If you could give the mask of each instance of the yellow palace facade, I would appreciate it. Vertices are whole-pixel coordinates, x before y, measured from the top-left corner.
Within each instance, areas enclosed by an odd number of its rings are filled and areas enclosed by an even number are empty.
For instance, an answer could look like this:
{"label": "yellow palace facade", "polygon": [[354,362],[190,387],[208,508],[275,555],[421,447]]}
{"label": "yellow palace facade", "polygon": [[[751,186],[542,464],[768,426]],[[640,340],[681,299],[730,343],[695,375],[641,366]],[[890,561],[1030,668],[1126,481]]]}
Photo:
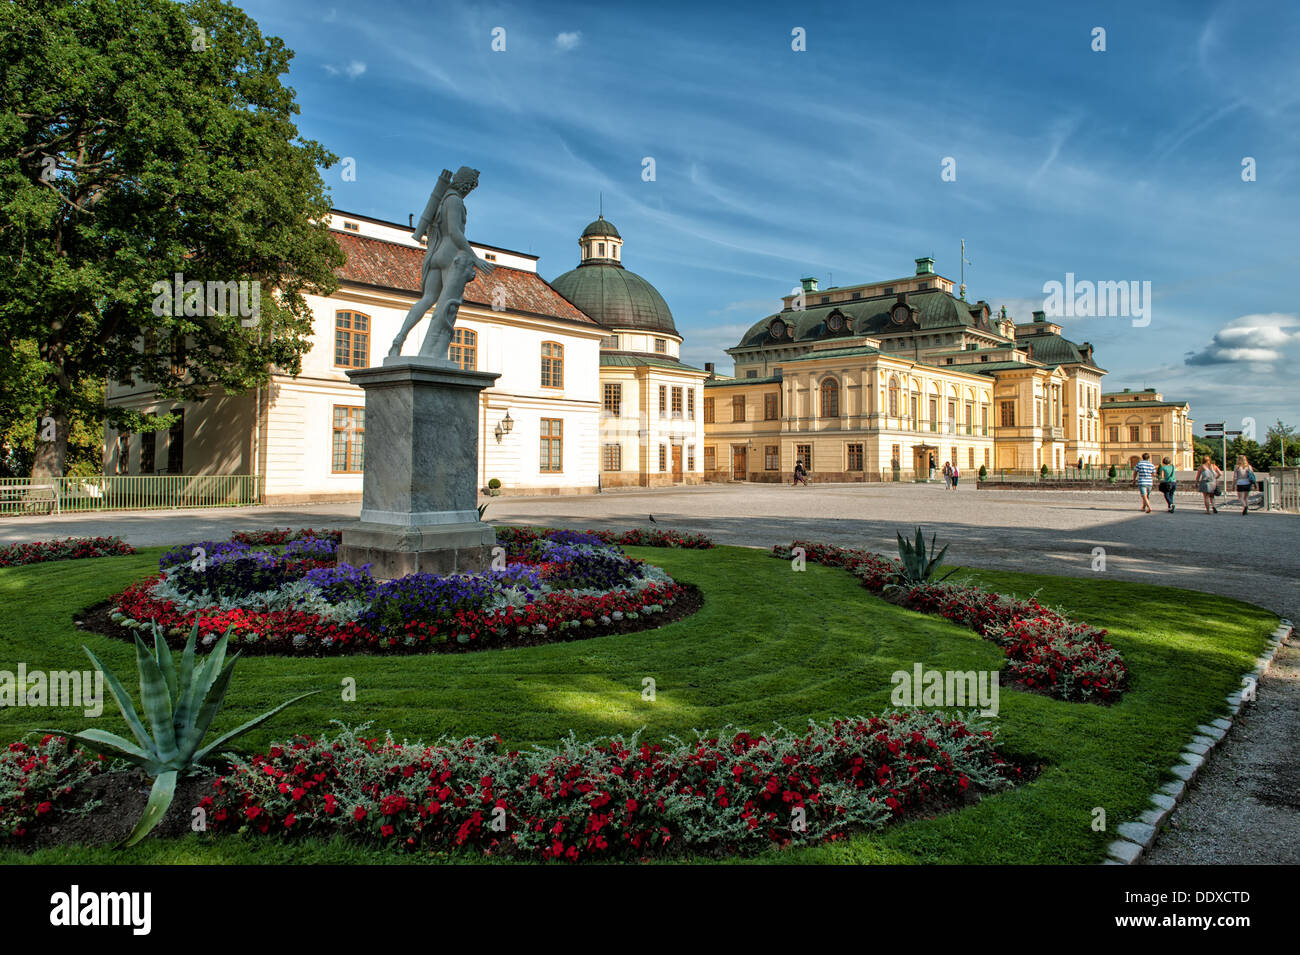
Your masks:
{"label": "yellow palace facade", "polygon": [[[1101,382],[1106,371],[1095,362],[1091,343],[1074,344],[1041,311],[1020,325],[982,301],[971,303],[953,293],[953,282],[933,271],[933,259],[920,258],[914,276],[825,290],[809,277],[783,302],[783,310],[758,321],[728,353],[735,361],[735,377],[714,376],[705,382],[703,465],[706,480],[788,481],[796,462],[802,462],[812,481],[881,481],[927,479],[951,461],[972,479],[979,470],[1017,472],[1108,467]],[[1173,447],[1183,428],[1151,432]]]}

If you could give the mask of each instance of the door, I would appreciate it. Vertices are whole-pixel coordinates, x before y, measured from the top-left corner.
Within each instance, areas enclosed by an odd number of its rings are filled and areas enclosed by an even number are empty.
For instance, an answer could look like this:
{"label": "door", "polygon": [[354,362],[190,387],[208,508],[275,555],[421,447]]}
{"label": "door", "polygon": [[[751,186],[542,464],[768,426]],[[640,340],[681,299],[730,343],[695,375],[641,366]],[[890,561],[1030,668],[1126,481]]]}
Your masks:
{"label": "door", "polygon": [[746,451],[746,446],[741,445],[733,446],[733,480],[742,481],[746,479],[747,470]]}
{"label": "door", "polygon": [[679,483],[683,480],[682,459],[682,446],[678,445],[673,445],[671,449],[672,457],[672,479],[674,483]]}

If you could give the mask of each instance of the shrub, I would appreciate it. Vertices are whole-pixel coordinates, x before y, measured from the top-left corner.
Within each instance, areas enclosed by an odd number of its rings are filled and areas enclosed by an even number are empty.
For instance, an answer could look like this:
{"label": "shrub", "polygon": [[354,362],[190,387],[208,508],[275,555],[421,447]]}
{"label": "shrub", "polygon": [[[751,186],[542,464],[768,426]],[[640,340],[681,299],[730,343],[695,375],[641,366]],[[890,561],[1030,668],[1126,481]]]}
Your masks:
{"label": "shrub", "polygon": [[[934,577],[949,546],[947,544],[936,556],[933,550],[938,536],[933,534],[928,557],[922,529],[918,526],[916,530],[915,543],[907,541],[901,534],[896,532],[898,546],[900,575],[900,585],[911,585],[929,583]],[[945,579],[955,573],[954,569],[939,580]]]}
{"label": "shrub", "polygon": [[986,465],[981,465],[978,472],[978,479],[982,481],[986,480],[988,475],[988,469]]}
{"label": "shrub", "polygon": [[0,567],[18,566],[42,562],[134,554],[134,549],[117,536],[91,538],[72,538],[16,544],[0,547]]}
{"label": "shrub", "polygon": [[688,741],[671,738],[661,745],[644,743],[635,734],[582,743],[572,734],[555,746],[502,752],[498,738],[443,739],[430,746],[364,738],[345,727],[334,739],[300,737],[241,762],[201,802],[212,828],[278,835],[339,835],[401,849],[465,850],[543,860],[592,861],[678,855],[687,852],[753,852],[775,845],[822,842],[859,829],[875,829],[907,814],[963,805],[976,792],[1001,790],[1019,775],[999,755],[992,730],[981,724],[916,710],[810,724],[802,734],[779,728],[763,736],[728,728]]}
{"label": "shrub", "polygon": [[497,478],[493,478],[488,480],[488,488],[494,490],[500,489],[503,483]]}
{"label": "shrub", "polygon": [[81,815],[96,807],[93,802],[73,807],[71,797],[75,788],[102,770],[104,766],[102,759],[71,748],[64,736],[45,735],[38,743],[13,742],[0,755],[0,842],[21,840],[37,828],[45,826],[67,815]]}

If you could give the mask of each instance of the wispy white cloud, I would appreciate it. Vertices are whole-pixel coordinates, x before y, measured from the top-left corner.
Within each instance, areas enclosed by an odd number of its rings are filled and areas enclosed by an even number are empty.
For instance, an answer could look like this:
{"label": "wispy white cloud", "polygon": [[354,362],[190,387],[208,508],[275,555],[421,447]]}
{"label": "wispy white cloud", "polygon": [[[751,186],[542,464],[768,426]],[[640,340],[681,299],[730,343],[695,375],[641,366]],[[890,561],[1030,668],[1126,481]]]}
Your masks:
{"label": "wispy white cloud", "polygon": [[334,76],[343,75],[350,79],[356,79],[365,73],[367,69],[366,63],[362,61],[353,59],[341,67],[328,63],[324,65],[326,72]]}
{"label": "wispy white cloud", "polygon": [[574,49],[579,46],[582,40],[582,33],[578,31],[561,32],[556,35],[554,42],[556,48],[566,52]]}

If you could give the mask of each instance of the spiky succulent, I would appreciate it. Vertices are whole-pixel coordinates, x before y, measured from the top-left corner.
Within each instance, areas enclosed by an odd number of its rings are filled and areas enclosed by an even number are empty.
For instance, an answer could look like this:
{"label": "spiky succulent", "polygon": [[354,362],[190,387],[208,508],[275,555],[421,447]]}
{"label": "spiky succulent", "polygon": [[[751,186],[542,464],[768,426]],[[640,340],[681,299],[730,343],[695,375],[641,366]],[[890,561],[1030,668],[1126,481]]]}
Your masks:
{"label": "spiky succulent", "polygon": [[[922,529],[918,526],[916,530],[915,543],[910,542],[897,532],[899,560],[901,565],[901,585],[923,584],[932,582],[940,564],[950,545],[946,545],[936,556],[934,551],[937,535],[932,535],[928,556]],[[942,581],[957,571],[953,569],[934,582]]]}
{"label": "spiky succulent", "polygon": [[119,757],[139,767],[154,782],[144,812],[122,845],[133,846],[156,826],[171,805],[179,777],[196,773],[205,761],[238,736],[259,725],[288,706],[320,690],[295,697],[200,747],[224,700],[239,653],[226,660],[229,631],[218,640],[212,652],[204,659],[196,659],[197,622],[177,663],[158,626],[153,623],[153,651],[136,634],[135,639],[142,709],[148,729],[137,714],[133,700],[114,673],[88,648],[83,648],[103,677],[136,742],[105,730],[88,729],[78,734],[55,729],[50,731],[76,740],[90,749]]}

